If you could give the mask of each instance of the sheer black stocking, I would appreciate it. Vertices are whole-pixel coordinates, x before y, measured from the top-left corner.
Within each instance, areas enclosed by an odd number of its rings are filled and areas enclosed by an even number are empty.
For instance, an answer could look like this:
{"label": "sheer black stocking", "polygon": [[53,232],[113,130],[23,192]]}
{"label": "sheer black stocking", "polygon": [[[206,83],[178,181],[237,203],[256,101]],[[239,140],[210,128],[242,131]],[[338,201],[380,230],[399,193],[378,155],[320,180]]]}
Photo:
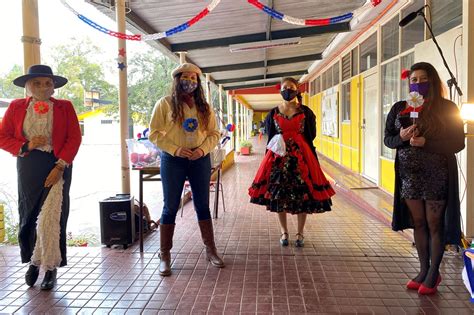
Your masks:
{"label": "sheer black stocking", "polygon": [[420,265],[420,272],[413,280],[419,283],[422,283],[426,277],[430,268],[429,234],[427,218],[425,210],[425,205],[423,200],[405,200],[406,203],[410,211],[414,225],[414,234],[415,244],[417,251],[419,259]]}
{"label": "sheer black stocking", "polygon": [[431,260],[431,265],[424,281],[424,285],[432,289],[435,285],[439,274],[439,269],[443,256],[445,248],[444,233],[444,217],[446,205],[446,200],[436,201],[432,201],[426,200],[426,214],[430,236]]}

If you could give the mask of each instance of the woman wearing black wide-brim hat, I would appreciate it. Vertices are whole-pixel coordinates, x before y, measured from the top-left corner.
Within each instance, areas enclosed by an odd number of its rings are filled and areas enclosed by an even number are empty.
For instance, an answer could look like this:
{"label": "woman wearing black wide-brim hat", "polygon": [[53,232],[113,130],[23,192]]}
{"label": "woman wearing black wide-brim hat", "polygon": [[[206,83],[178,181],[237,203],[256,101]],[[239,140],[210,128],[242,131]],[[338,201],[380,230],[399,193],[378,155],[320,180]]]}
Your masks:
{"label": "woman wearing black wide-brim hat", "polygon": [[41,265],[45,271],[45,275],[40,289],[51,290],[56,282],[57,267],[66,266],[66,227],[69,211],[69,192],[72,175],[72,163],[81,143],[81,133],[77,116],[71,102],[67,100],[59,100],[52,97],[55,88],[59,88],[67,84],[67,79],[53,74],[51,67],[44,65],[33,65],[28,69],[28,73],[17,78],[12,82],[17,86],[25,88],[28,96],[11,102],[0,125],[0,148],[17,157],[18,189],[20,226],[19,227],[19,241],[22,263],[30,263],[24,279],[28,286],[33,286],[38,278]]}

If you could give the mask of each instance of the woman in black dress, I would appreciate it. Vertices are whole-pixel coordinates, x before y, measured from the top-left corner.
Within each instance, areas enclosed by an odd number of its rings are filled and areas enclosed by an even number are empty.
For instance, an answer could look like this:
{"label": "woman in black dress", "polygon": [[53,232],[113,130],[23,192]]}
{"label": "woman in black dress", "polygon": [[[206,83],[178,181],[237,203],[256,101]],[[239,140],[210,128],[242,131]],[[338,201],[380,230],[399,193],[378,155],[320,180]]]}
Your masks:
{"label": "woman in black dress", "polygon": [[[461,235],[460,224],[460,208],[457,164],[455,154],[464,148],[464,134],[463,123],[456,105],[443,97],[443,87],[436,69],[429,63],[421,62],[413,65],[410,70],[410,92],[417,92],[423,97],[421,106],[415,109],[405,101],[396,102],[389,112],[386,122],[384,142],[387,147],[396,149],[395,168],[395,192],[392,228],[396,231],[414,227],[415,242],[420,262],[420,273],[406,284],[408,289],[418,290],[419,294],[434,294],[441,280],[439,269],[446,244],[460,244]],[[418,118],[414,118],[413,112],[418,112]]]}

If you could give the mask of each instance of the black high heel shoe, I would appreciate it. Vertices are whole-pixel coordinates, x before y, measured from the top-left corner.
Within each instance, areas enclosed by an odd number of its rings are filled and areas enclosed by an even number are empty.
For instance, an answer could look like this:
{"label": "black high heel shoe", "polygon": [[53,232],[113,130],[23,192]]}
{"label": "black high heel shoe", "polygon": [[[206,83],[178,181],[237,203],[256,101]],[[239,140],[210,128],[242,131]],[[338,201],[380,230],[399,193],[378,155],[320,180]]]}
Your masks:
{"label": "black high heel shoe", "polygon": [[[285,247],[289,245],[288,237],[288,233],[286,232],[285,232],[281,234],[280,241],[281,246],[284,246]],[[282,237],[284,237],[282,236],[286,235],[286,238],[283,239]]]}
{"label": "black high heel shoe", "polygon": [[54,287],[56,283],[57,269],[53,269],[55,270],[50,270],[46,271],[44,278],[41,284],[41,290],[50,290]]}
{"label": "black high heel shoe", "polygon": [[25,275],[25,282],[28,286],[33,287],[36,282],[38,278],[39,274],[39,267],[33,265],[29,265],[29,267]]}
{"label": "black high heel shoe", "polygon": [[[300,233],[296,233],[297,240],[296,238],[295,242],[295,246],[298,247],[303,247],[304,245],[304,236]],[[301,239],[299,238],[300,236],[301,238]]]}

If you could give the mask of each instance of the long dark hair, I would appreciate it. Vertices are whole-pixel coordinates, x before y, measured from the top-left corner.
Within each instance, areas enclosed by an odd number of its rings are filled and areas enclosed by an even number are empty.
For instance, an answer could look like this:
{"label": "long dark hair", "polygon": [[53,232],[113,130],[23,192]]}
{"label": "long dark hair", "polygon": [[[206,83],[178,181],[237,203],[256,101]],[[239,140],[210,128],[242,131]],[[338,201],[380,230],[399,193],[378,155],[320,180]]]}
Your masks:
{"label": "long dark hair", "polygon": [[[179,73],[174,77],[171,94],[172,98],[171,106],[172,112],[172,117],[173,121],[181,124],[184,120],[184,114],[182,105],[185,101],[185,96],[187,93],[181,88],[180,80],[182,73]],[[197,75],[198,86],[192,94],[198,114],[199,128],[207,129],[209,121],[210,111],[210,105],[205,101],[204,93],[199,75]]]}
{"label": "long dark hair", "polygon": [[417,70],[422,70],[426,72],[428,78],[429,86],[428,94],[426,96],[427,101],[423,107],[423,113],[418,121],[418,125],[422,135],[430,137],[444,131],[446,127],[445,122],[443,118],[442,107],[445,100],[444,96],[445,92],[444,87],[437,71],[430,63],[424,62],[420,62],[412,65],[410,69],[410,74]]}
{"label": "long dark hair", "polygon": [[[283,83],[288,81],[289,82],[293,83],[296,87],[298,91],[299,91],[299,84],[298,80],[297,80],[292,77],[283,77],[281,81],[281,85],[283,85]],[[302,97],[301,93],[302,92],[298,92],[297,96],[297,100],[299,104],[302,104]]]}

